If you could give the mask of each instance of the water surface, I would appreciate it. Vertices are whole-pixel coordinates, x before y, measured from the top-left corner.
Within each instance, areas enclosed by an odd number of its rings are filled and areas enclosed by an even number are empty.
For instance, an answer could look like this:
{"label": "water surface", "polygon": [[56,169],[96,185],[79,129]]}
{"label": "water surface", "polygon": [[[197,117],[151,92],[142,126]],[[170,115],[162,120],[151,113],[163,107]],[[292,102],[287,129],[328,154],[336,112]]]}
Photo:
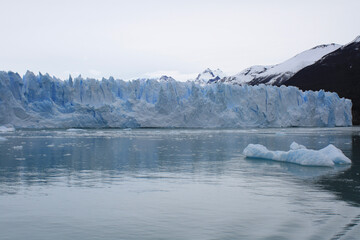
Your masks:
{"label": "water surface", "polygon": [[[360,128],[301,128],[279,129],[219,130],[177,129],[58,130],[27,131],[22,129],[12,133],[1,133],[0,150],[0,223],[1,239],[294,239],[358,239],[360,232]],[[293,140],[311,149],[319,149],[331,143],[342,150],[354,163],[350,166],[324,167],[305,167],[293,164],[243,158],[242,151],[250,143],[262,144],[273,150],[288,150]]]}

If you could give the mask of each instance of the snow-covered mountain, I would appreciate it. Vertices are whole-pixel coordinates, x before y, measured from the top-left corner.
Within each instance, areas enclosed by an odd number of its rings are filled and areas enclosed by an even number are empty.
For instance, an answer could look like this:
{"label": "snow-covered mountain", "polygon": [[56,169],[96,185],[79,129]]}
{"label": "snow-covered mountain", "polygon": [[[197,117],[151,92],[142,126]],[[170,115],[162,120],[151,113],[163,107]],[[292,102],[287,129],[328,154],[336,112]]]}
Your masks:
{"label": "snow-covered mountain", "polygon": [[338,95],[352,100],[353,106],[352,105],[353,124],[360,125],[360,35],[355,40],[328,54],[315,63],[299,71],[287,81],[283,84],[286,85],[296,86],[304,90],[318,90],[323,89],[327,91],[337,92]]}
{"label": "snow-covered mountain", "polygon": [[200,73],[194,81],[199,84],[205,84],[215,82],[219,80],[224,78],[226,76],[220,69],[212,70],[209,68],[208,68],[201,73]]}
{"label": "snow-covered mountain", "polygon": [[330,44],[326,45],[321,45],[300,53],[284,62],[276,65],[264,66],[253,66],[246,69],[235,75],[223,78],[219,80],[223,82],[237,84],[242,84],[246,83],[252,85],[256,85],[262,83],[272,85],[280,85],[291,77],[297,72],[305,67],[310,65],[314,63],[326,55],[336,50],[341,47],[341,45],[335,44]]}
{"label": "snow-covered mountain", "polygon": [[8,72],[0,72],[0,125],[11,125],[22,128],[63,128],[86,127],[195,127],[206,128],[225,127],[229,128],[250,127],[328,126],[350,126],[352,118],[351,113],[351,101],[339,97],[336,93],[308,91],[304,92],[295,87],[282,87],[268,86],[263,84],[256,86],[224,84],[197,84],[193,82],[178,82],[169,77],[164,77],[160,79],[140,79],[132,81],[124,81],[111,78],[99,81],[92,79],[84,79],[79,77],[62,81],[47,74],[36,75],[28,71],[23,78],[18,73]]}
{"label": "snow-covered mountain", "polygon": [[173,77],[164,75],[162,76],[158,79],[158,81],[165,82],[169,82],[176,81]]}

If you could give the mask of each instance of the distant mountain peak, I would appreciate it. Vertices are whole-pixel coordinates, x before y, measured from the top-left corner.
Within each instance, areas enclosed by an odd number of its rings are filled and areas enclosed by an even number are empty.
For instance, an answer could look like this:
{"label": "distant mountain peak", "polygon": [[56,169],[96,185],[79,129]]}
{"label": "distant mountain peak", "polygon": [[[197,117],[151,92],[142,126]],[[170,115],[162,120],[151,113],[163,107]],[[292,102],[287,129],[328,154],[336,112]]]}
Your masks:
{"label": "distant mountain peak", "polygon": [[352,42],[360,42],[360,35],[356,37]]}
{"label": "distant mountain peak", "polygon": [[210,68],[206,68],[202,73],[198,74],[197,78],[195,80],[196,83],[203,84],[214,82],[219,80],[225,77],[225,75],[220,69],[212,70]]}
{"label": "distant mountain peak", "polygon": [[330,44],[322,44],[314,47],[309,50],[311,50],[315,49],[326,48],[330,46],[338,46],[338,44],[332,43]]}
{"label": "distant mountain peak", "polygon": [[342,49],[343,49],[348,46],[353,44],[357,44],[360,43],[360,35],[358,36],[354,39],[354,40],[343,46],[342,45]]}
{"label": "distant mountain peak", "polygon": [[209,73],[213,74],[212,70],[210,68],[206,68],[203,72],[204,73]]}
{"label": "distant mountain peak", "polygon": [[175,79],[170,76],[164,75],[160,77],[159,80],[160,81],[166,81],[164,82],[168,81],[167,82],[175,81]]}

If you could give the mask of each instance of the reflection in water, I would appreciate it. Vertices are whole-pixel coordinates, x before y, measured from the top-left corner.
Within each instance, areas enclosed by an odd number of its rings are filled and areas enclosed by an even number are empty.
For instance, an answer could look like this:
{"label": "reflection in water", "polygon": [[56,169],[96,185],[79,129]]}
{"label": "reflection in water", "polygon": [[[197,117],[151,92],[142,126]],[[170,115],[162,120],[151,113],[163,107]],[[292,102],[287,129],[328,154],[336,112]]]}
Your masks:
{"label": "reflection in water", "polygon": [[[274,170],[289,173],[301,179],[310,179],[318,177],[315,183],[323,188],[334,192],[344,200],[360,204],[359,183],[360,136],[356,132],[352,135],[347,132],[324,130],[318,134],[318,130],[305,129],[301,131],[291,130],[292,132],[285,130],[222,130],[137,130],[129,131],[117,130],[57,131],[23,131],[7,135],[8,140],[0,144],[0,182],[4,192],[4,186],[11,187],[15,190],[17,185],[23,185],[52,184],[66,180],[68,185],[95,184],[100,181],[110,183],[125,177],[135,176],[141,174],[160,175],[179,174],[184,175],[200,173],[198,177],[204,173],[217,176],[226,175],[231,175],[236,167],[243,167],[245,161],[247,167],[256,173],[265,174]],[[353,161],[352,166],[338,166],[334,168],[314,167],[306,167],[290,164],[243,158],[242,151],[249,143],[261,143],[270,149],[287,150],[292,141],[296,141],[310,148],[319,149],[331,143],[341,148]],[[228,159],[238,159],[235,162]]]}
{"label": "reflection in water", "polygon": [[352,231],[352,229],[359,226],[360,220],[360,215],[357,215],[357,216],[353,218],[350,222],[351,223],[346,224],[340,232],[333,236],[330,240],[337,240],[341,239],[345,236],[346,236],[348,232]]}
{"label": "reflection in water", "polygon": [[[54,239],[73,238],[80,239],[97,238],[152,239],[216,238],[220,239],[249,238],[266,239],[341,239],[355,234],[359,224],[358,217],[360,201],[360,137],[358,128],[340,128],[336,129],[264,129],[242,130],[187,130],[157,129],[124,131],[120,130],[100,130],[66,131],[51,130],[37,131],[19,131],[0,135],[7,139],[0,142],[0,209],[0,231],[8,233],[8,239],[25,237],[28,231],[33,232],[33,240],[40,236]],[[288,150],[293,140],[311,149],[320,149],[331,143],[341,149],[353,162],[352,166],[320,167],[309,167],[277,162],[244,158],[242,151],[250,143],[259,143],[273,150]],[[63,236],[53,237],[54,230],[59,231],[61,225]],[[21,231],[16,230],[19,224],[32,227]],[[49,232],[44,231],[43,226],[48,226]]]}
{"label": "reflection in water", "polygon": [[347,169],[346,171],[342,171],[338,174],[334,176],[332,175],[325,176],[317,181],[316,183],[323,188],[330,191],[334,192],[337,196],[343,200],[356,204],[360,207],[360,136],[357,134],[352,136],[352,145],[350,158],[352,159],[352,163],[351,168]]}

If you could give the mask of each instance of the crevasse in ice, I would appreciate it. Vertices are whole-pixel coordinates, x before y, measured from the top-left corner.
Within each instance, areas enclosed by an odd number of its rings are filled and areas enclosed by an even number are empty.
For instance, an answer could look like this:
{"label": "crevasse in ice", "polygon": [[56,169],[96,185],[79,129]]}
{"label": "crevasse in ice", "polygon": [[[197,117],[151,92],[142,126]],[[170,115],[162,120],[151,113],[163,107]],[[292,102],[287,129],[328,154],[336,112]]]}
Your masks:
{"label": "crevasse in ice", "polygon": [[80,77],[63,81],[48,75],[36,75],[28,71],[22,79],[17,73],[9,72],[0,72],[0,125],[10,124],[16,127],[33,128],[113,127],[127,128],[142,127],[192,127],[229,128],[252,127],[329,126],[350,126],[352,121],[350,100],[339,98],[337,94],[323,91],[302,91],[295,87],[280,87],[260,85],[256,86],[242,86],[218,83],[209,85],[200,85],[193,82],[178,82],[171,78],[163,77],[159,79],[141,79],[130,81],[116,80],[111,77],[100,81],[92,79],[84,79]]}

